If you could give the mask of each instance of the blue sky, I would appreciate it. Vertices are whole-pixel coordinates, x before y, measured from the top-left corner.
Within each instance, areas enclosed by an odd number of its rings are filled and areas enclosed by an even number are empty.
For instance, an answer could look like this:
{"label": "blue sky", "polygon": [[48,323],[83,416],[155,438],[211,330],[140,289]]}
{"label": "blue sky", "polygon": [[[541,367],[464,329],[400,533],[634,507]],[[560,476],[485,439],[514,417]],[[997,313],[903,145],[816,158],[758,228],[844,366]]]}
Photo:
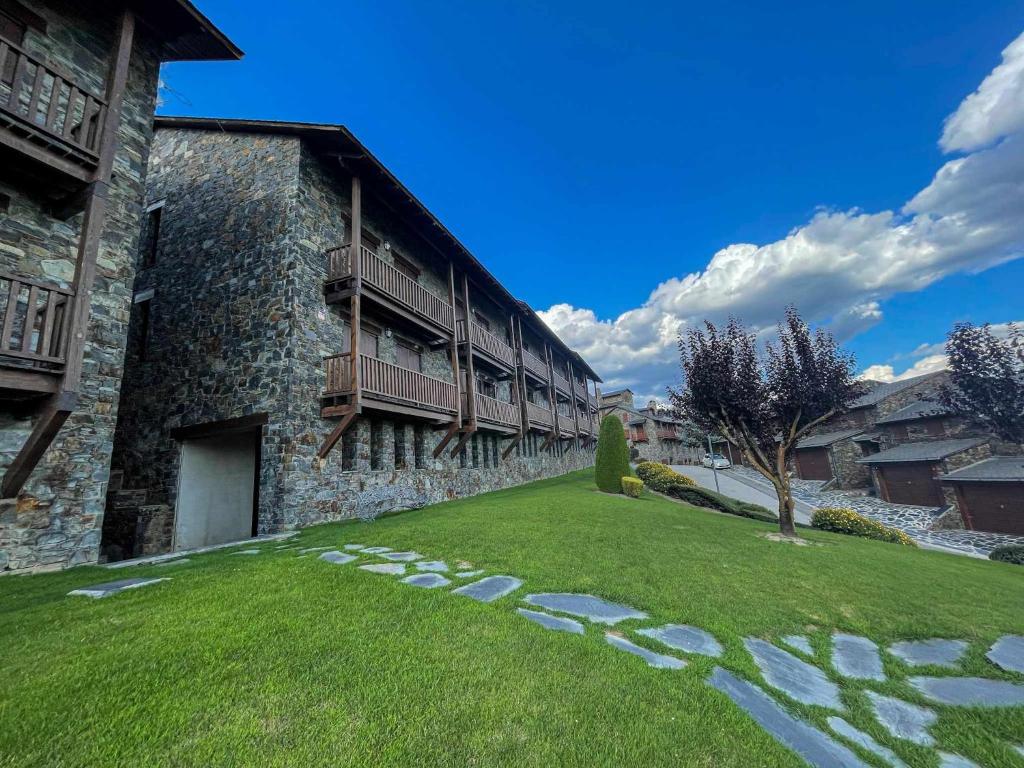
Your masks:
{"label": "blue sky", "polygon": [[[948,164],[1014,138],[1017,114],[1003,115],[1006,129],[988,136],[975,115],[963,115],[963,130],[940,148],[944,122],[1001,62],[1001,52],[1024,31],[1024,7],[1018,2],[927,2],[835,4],[637,3],[584,2],[328,2],[297,0],[287,4],[201,0],[198,6],[247,52],[243,63],[170,64],[161,113],[345,123],[516,293],[542,311],[555,330],[584,353],[613,385],[629,385],[644,395],[657,394],[676,377],[671,339],[686,326],[735,311],[757,327],[768,326],[790,300],[833,329],[859,361],[881,376],[898,375],[915,365],[914,349],[938,342],[956,320],[1001,323],[1024,318],[1024,263],[1020,233],[992,210],[1024,196],[1011,178],[998,203],[971,201],[970,246],[949,245],[962,232],[899,228],[915,215],[956,221],[963,194],[934,190],[911,211],[903,209]],[[810,242],[783,239],[812,222]],[[741,243],[762,248],[734,249],[707,270],[715,253]],[[978,237],[993,224],[1007,227],[998,239]],[[1004,111],[1018,84],[1013,69]],[[894,210],[892,221],[870,216]]]}

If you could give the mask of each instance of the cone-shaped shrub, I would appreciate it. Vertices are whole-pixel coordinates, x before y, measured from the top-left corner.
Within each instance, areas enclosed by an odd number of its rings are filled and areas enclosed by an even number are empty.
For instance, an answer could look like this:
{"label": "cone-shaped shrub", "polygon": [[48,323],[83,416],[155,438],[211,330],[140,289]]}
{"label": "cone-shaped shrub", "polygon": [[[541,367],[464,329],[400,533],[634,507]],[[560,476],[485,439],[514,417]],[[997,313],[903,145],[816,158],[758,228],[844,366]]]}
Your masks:
{"label": "cone-shaped shrub", "polygon": [[595,473],[596,483],[599,490],[609,493],[622,493],[621,479],[631,475],[629,464],[629,453],[621,421],[615,415],[608,415],[602,421],[597,448]]}

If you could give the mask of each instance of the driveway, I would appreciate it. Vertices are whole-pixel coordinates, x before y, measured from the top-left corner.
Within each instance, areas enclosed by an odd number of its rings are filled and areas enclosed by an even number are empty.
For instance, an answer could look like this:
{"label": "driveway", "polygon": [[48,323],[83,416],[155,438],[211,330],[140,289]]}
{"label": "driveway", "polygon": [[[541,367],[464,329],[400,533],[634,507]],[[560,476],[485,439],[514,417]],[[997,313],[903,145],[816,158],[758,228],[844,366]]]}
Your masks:
{"label": "driveway", "polygon": [[[778,500],[773,487],[766,482],[750,481],[727,471],[720,470],[717,472],[719,489],[722,494],[741,501],[760,505],[774,512],[778,510]],[[716,490],[715,479],[713,470],[701,466],[681,465],[673,465],[672,469],[692,479],[700,486],[712,491]],[[810,524],[810,518],[814,508],[808,503],[797,500],[794,516],[797,523]]]}

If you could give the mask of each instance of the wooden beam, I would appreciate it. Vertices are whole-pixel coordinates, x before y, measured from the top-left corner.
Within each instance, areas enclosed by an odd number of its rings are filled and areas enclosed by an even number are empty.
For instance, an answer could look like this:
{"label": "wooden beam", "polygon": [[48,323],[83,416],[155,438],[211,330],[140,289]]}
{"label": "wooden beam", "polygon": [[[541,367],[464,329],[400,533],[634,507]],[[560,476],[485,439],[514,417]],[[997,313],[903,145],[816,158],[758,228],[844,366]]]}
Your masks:
{"label": "wooden beam", "polygon": [[475,431],[476,430],[463,430],[462,434],[457,444],[452,450],[450,455],[454,458],[464,448],[466,444],[471,438]]}
{"label": "wooden beam", "polygon": [[524,438],[525,432],[521,431],[516,433],[516,434],[509,446],[501,455],[501,459],[505,461],[515,448]]}
{"label": "wooden beam", "polygon": [[449,443],[458,432],[460,428],[460,423],[457,418],[449,427],[445,435],[433,451],[433,456],[436,460],[441,454]]}
{"label": "wooden beam", "polygon": [[0,494],[4,498],[12,498],[17,496],[49,446],[77,404],[78,396],[74,393],[60,393],[50,397],[38,416],[32,432],[7,469],[0,487]]}
{"label": "wooden beam", "polygon": [[353,173],[351,187],[351,208],[350,267],[352,278],[352,294],[350,298],[350,350],[351,404],[354,412],[358,412],[361,402],[361,386],[359,349],[361,326],[361,307],[360,296],[362,284],[361,275],[361,216],[361,182],[359,177]]}
{"label": "wooden beam", "polygon": [[327,437],[318,452],[318,457],[322,459],[326,458],[353,422],[357,415],[355,410],[352,409],[343,415],[341,420],[335,427]]}
{"label": "wooden beam", "polygon": [[474,432],[477,427],[477,418],[475,396],[476,385],[475,380],[475,365],[473,355],[473,345],[472,336],[473,324],[468,279],[464,272],[462,282],[465,319],[464,321],[466,353],[466,397],[468,417],[467,427]]}
{"label": "wooden beam", "polygon": [[[448,263],[449,269],[448,281],[449,303],[452,309],[452,321],[453,333],[449,341],[449,347],[450,361],[457,393],[460,386],[460,366],[458,354],[457,327],[457,320],[455,306],[455,287],[453,263],[450,259]],[[461,397],[456,396],[456,411],[455,424],[460,426],[462,421],[461,402]],[[441,454],[435,453],[435,458]]]}
{"label": "wooden beam", "polygon": [[182,440],[227,434],[252,430],[261,427],[269,422],[269,414],[265,412],[244,416],[211,422],[188,425],[172,429],[168,432],[174,440]]}

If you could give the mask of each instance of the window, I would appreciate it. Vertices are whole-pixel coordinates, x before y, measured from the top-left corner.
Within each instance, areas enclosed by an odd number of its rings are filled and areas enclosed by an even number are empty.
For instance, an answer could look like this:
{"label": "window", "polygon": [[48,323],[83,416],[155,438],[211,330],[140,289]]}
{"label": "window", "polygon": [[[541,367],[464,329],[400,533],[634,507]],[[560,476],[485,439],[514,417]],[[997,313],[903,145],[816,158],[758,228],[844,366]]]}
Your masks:
{"label": "window", "polygon": [[[374,326],[360,325],[359,354],[374,357],[378,357],[378,344],[379,334]],[[351,350],[351,337],[350,328],[346,328],[342,340],[342,353],[349,353]]]}
{"label": "window", "polygon": [[488,397],[495,398],[497,394],[496,382],[494,380],[482,373],[478,372],[476,374],[477,392]]}
{"label": "window", "polygon": [[162,201],[147,208],[140,240],[140,268],[148,268],[156,265],[163,206]]}
{"label": "window", "polygon": [[148,360],[151,337],[151,303],[154,291],[145,291],[134,298],[135,310],[135,322],[131,324],[133,328],[131,335],[131,343],[133,347],[136,359],[143,361]]}
{"label": "window", "polygon": [[418,372],[422,372],[422,358],[420,350],[416,345],[398,339],[396,346],[397,363],[400,367]]}
{"label": "window", "polygon": [[[11,15],[2,8],[0,8],[0,35],[7,40],[21,46],[24,42],[26,26],[23,22]],[[14,61],[12,57],[4,66],[3,76],[4,82],[10,82],[13,72]]]}
{"label": "window", "polygon": [[418,280],[421,271],[411,262],[403,257],[392,251],[394,266],[404,275],[415,281]]}
{"label": "window", "polygon": [[377,254],[380,243],[380,240],[364,228],[361,232],[361,245],[372,253]]}
{"label": "window", "polygon": [[491,325],[488,319],[474,309],[473,314],[474,323],[480,326],[485,330],[490,331],[491,329]]}

